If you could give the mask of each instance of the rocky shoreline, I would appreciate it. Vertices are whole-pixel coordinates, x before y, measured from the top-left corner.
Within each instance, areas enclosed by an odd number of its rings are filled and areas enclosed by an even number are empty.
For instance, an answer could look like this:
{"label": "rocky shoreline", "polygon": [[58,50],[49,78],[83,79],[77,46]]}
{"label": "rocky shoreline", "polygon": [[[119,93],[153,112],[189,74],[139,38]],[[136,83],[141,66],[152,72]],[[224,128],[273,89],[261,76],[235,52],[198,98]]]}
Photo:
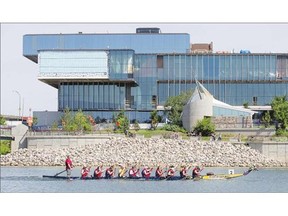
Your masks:
{"label": "rocky shoreline", "polygon": [[19,149],[18,151],[5,155],[1,155],[1,166],[63,166],[67,155],[70,155],[74,166],[81,166],[84,164],[94,167],[101,163],[105,166],[116,164],[126,164],[127,166],[136,165],[141,166],[148,165],[154,167],[158,165],[167,166],[171,165],[178,166],[183,164],[196,165],[202,165],[208,167],[248,167],[252,165],[262,167],[283,167],[288,165],[284,163],[266,157],[255,150],[243,145],[236,145],[226,142],[213,142],[193,140],[171,139],[151,138],[147,139],[131,138],[116,138],[114,137],[105,142],[88,145],[84,147],[78,147],[58,149]]}

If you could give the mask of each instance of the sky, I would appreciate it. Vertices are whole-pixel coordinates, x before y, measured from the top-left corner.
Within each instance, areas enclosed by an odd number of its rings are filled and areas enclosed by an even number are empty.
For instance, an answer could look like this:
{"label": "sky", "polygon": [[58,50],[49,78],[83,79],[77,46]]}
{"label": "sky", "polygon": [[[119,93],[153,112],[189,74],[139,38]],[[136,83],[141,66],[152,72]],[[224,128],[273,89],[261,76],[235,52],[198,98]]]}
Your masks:
{"label": "sky", "polygon": [[21,97],[21,115],[27,116],[34,111],[57,111],[58,102],[56,89],[42,82],[37,79],[39,65],[22,56],[23,49],[22,47],[23,35],[28,34],[41,34],[76,33],[80,32],[87,33],[135,33],[137,27],[159,27],[162,33],[190,33],[190,43],[208,43],[213,42],[213,46],[214,52],[221,51],[233,51],[237,53],[242,49],[249,50],[253,53],[265,52],[278,53],[288,53],[288,46],[287,42],[288,34],[288,23],[180,23],[155,23],[157,22],[149,23],[76,23],[43,23],[1,23],[1,114],[8,115],[18,115],[19,111],[19,97]]}

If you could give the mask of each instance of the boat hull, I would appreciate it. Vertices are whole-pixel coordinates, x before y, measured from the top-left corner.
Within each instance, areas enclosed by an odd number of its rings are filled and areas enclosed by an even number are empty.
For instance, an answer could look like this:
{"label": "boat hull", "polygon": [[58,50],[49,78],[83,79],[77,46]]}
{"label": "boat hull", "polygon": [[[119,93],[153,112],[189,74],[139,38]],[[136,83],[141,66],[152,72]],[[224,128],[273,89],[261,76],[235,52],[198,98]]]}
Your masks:
{"label": "boat hull", "polygon": [[[199,179],[208,180],[216,180],[227,179],[236,178],[244,175],[242,174],[236,174],[230,175],[221,174],[217,175],[205,175],[201,176],[198,178],[194,178],[194,179],[191,177],[190,176],[186,178],[181,178],[177,176],[175,176],[168,178],[161,178],[151,177],[147,179],[145,178],[140,177],[138,178],[131,178],[127,177],[123,178],[116,177],[108,179],[106,180],[118,180],[145,181],[161,181],[165,180],[167,181],[186,180],[201,180]],[[82,180],[96,180],[107,179],[103,177],[102,178],[98,178],[88,177],[84,178],[73,176],[69,178],[66,176],[55,176],[43,175],[43,178],[59,180],[77,180],[75,179]]]}
{"label": "boat hull", "polygon": [[208,180],[215,180],[230,179],[235,178],[243,176],[243,174],[217,174],[213,175],[204,175],[200,177],[201,179]]}
{"label": "boat hull", "polygon": [[[198,177],[194,178],[193,178],[190,176],[184,177],[186,178],[182,178],[179,176],[175,176],[164,178],[165,177],[161,178],[151,177],[150,178],[136,177],[131,178],[127,177],[122,177],[124,178],[119,177],[107,178],[113,180],[113,179],[122,180],[127,180],[148,181],[146,180],[153,181],[160,181],[167,180],[165,181],[185,180],[195,180],[193,181],[202,180],[220,180],[237,178],[243,176],[248,175],[252,170],[253,169],[249,169],[249,170],[243,173],[233,174],[211,174],[207,173],[207,175],[202,175]],[[79,179],[80,180],[96,180],[107,179],[103,177],[99,178],[94,178],[93,176],[89,176],[85,178],[77,177],[73,176],[69,178],[67,176],[43,175],[43,178],[69,180]]]}

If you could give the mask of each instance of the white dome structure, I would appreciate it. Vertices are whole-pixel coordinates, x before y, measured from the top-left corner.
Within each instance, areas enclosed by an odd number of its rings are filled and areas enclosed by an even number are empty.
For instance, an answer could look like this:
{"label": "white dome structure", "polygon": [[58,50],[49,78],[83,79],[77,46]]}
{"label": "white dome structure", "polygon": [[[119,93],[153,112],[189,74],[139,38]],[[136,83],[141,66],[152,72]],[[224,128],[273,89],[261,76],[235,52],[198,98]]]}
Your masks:
{"label": "white dome structure", "polygon": [[216,125],[216,127],[236,128],[243,127],[252,127],[252,115],[257,112],[251,110],[240,107],[235,107],[215,99],[209,92],[200,82],[196,81],[196,86],[195,90],[193,94],[183,109],[182,115],[182,119],[183,127],[188,131],[193,131],[194,126],[195,127],[198,120],[201,120],[205,117],[211,117],[213,121]]}

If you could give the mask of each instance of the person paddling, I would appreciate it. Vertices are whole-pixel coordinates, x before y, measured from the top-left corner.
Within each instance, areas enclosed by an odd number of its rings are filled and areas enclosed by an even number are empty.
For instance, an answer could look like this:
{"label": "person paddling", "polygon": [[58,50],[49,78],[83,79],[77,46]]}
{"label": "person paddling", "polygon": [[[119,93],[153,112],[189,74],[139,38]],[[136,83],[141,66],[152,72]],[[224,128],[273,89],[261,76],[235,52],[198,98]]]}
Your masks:
{"label": "person paddling", "polygon": [[94,177],[95,179],[99,179],[102,178],[103,169],[103,165],[102,164],[98,166],[94,171]]}
{"label": "person paddling", "polygon": [[164,172],[162,168],[160,167],[162,166],[158,166],[155,172],[155,177],[159,179],[165,179],[164,175],[163,177],[164,173]]}
{"label": "person paddling", "polygon": [[67,157],[65,161],[66,170],[67,174],[67,178],[71,179],[70,178],[71,176],[71,172],[73,165],[72,164],[72,160],[71,160],[69,155],[67,155]]}
{"label": "person paddling", "polygon": [[175,174],[175,168],[172,164],[172,166],[170,166],[167,172],[167,174],[166,178],[168,179],[172,178]]}
{"label": "person paddling", "polygon": [[125,178],[125,173],[126,175],[127,170],[125,166],[121,164],[119,164],[120,169],[119,167],[118,177],[121,178]]}
{"label": "person paddling", "polygon": [[132,166],[132,167],[129,171],[129,178],[139,178],[139,169],[136,169],[136,166]]}
{"label": "person paddling", "polygon": [[186,167],[186,165],[182,165],[184,166],[181,166],[180,171],[180,178],[183,179],[187,178],[188,177],[187,172],[188,171],[190,167]]}
{"label": "person paddling", "polygon": [[106,179],[110,179],[114,177],[114,166],[113,165],[111,166],[110,167],[106,169],[105,176]]}
{"label": "person paddling", "polygon": [[81,170],[81,179],[85,179],[89,174],[90,170],[90,167],[88,167],[85,165],[83,165],[83,168]]}
{"label": "person paddling", "polygon": [[153,169],[154,168],[150,168],[147,166],[146,165],[142,171],[142,173],[141,173],[143,178],[148,179],[150,178],[151,173]]}
{"label": "person paddling", "polygon": [[204,169],[202,168],[201,170],[199,166],[197,166],[193,169],[192,174],[192,178],[200,178],[200,172]]}

